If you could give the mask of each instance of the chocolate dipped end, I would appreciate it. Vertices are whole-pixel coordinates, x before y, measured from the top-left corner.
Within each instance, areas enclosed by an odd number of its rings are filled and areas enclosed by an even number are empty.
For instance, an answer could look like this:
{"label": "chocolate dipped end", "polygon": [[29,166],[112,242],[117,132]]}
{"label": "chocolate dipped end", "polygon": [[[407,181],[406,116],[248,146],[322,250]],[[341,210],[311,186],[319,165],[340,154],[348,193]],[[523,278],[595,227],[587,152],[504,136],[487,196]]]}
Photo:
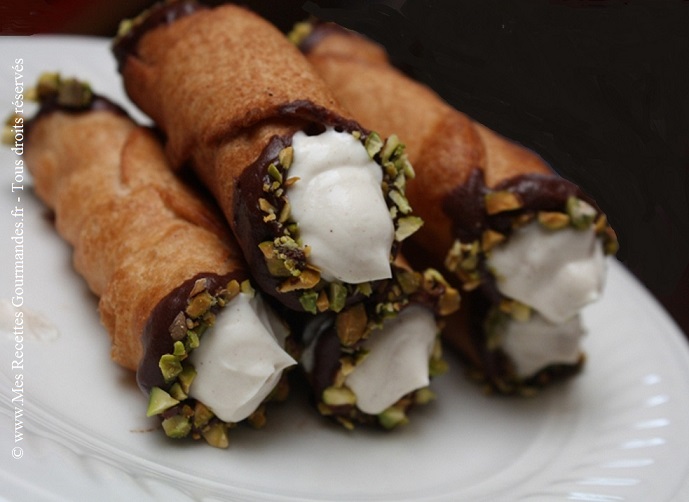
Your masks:
{"label": "chocolate dipped end", "polygon": [[161,26],[169,25],[182,18],[201,10],[205,10],[209,8],[193,0],[181,0],[183,1],[161,2],[156,4],[132,20],[126,20],[121,23],[118,33],[112,44],[112,51],[117,63],[120,72],[129,57],[136,57],[138,53],[138,45],[141,38],[148,32]]}
{"label": "chocolate dipped end", "polygon": [[[222,275],[201,273],[185,281],[160,301],[151,313],[145,326],[141,339],[143,350],[143,356],[136,374],[137,384],[147,396],[153,387],[165,387],[166,383],[159,365],[162,355],[174,352],[174,343],[180,339],[175,333],[175,321],[180,314],[184,315],[196,284],[201,279],[207,281],[206,289],[211,295],[215,296],[225,289],[230,281],[235,280],[241,282],[246,279],[245,275],[239,272]],[[215,315],[221,307],[213,307]]]}
{"label": "chocolate dipped end", "polygon": [[[426,387],[410,391],[378,415],[362,411],[356,404],[357,398],[347,384],[346,377],[365,359],[368,349],[366,344],[369,337],[384,336],[382,332],[387,322],[395,318],[410,307],[422,307],[431,313],[437,325],[436,333],[440,332],[444,319],[459,308],[459,293],[436,270],[430,269],[420,272],[396,264],[393,268],[393,279],[382,282],[366,301],[353,305],[337,314],[331,312],[315,317],[306,317],[302,314],[290,317],[294,332],[305,338],[299,342],[310,354],[303,366],[312,390],[314,405],[322,415],[339,423],[349,429],[359,425],[376,425],[391,429],[407,421],[407,412],[416,405],[426,403],[431,395]],[[443,373],[446,369],[438,338],[428,362],[428,370],[431,378]]]}
{"label": "chocolate dipped end", "polygon": [[[278,253],[275,243],[282,238],[292,242],[298,240],[298,223],[287,218],[286,213],[289,165],[281,155],[291,147],[292,140],[291,136],[274,136],[253,164],[244,169],[235,182],[234,207],[228,217],[252,272],[252,276],[261,289],[287,307],[295,311],[316,313],[315,300],[328,285],[309,268],[308,259],[303,250],[297,246],[281,248],[281,261],[288,260],[294,263],[292,271],[286,268],[273,256]],[[358,135],[363,145],[371,133],[355,122],[308,101],[299,101],[282,106],[279,117],[302,122],[301,130],[309,135],[318,135],[330,126],[337,131]],[[347,290],[345,305],[350,305],[365,298],[355,285],[343,285]],[[400,242],[394,241],[391,251],[391,257],[396,256]],[[381,281],[372,281],[371,288],[376,289]],[[299,269],[298,276],[290,272]],[[395,203],[388,200],[389,206]]]}
{"label": "chocolate dipped end", "polygon": [[[455,255],[449,254],[445,265],[458,275],[465,289],[471,291],[470,303],[473,313],[463,327],[453,326],[453,330],[466,331],[466,335],[446,331],[445,338],[461,352],[468,350],[469,366],[474,368],[482,379],[493,389],[506,394],[528,391],[577,373],[585,362],[583,354],[575,364],[551,364],[525,380],[516,377],[510,360],[491,340],[490,332],[500,320],[499,305],[504,301],[510,301],[498,289],[495,278],[486,265],[486,254],[494,244],[507,240],[515,229],[537,219],[547,227],[548,222],[539,220],[539,215],[558,215],[557,222],[568,221],[567,225],[576,225],[576,215],[572,214],[571,203],[582,200],[594,212],[586,217],[586,224],[593,225],[606,253],[613,255],[617,248],[616,236],[598,205],[576,185],[560,177],[541,174],[525,174],[506,179],[492,187],[486,187],[482,170],[476,169],[469,174],[466,182],[450,193],[443,202],[442,210],[451,218],[453,236],[466,247]],[[504,204],[488,200],[496,195],[504,199]],[[460,340],[465,335],[469,340]]]}

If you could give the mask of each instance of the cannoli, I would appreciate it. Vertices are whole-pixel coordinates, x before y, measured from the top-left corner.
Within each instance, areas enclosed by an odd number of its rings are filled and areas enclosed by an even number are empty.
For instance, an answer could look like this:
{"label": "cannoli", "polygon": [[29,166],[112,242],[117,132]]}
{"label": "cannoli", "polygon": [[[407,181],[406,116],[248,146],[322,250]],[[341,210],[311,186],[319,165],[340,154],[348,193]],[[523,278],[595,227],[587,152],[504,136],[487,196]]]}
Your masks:
{"label": "cannoli", "polygon": [[442,356],[440,336],[446,317],[457,311],[459,304],[459,292],[449,284],[439,272],[429,268],[421,272],[413,271],[400,255],[395,263],[394,280],[387,281],[385,289],[374,296],[379,300],[360,302],[347,307],[339,313],[326,312],[315,316],[295,313],[288,317],[303,349],[300,364],[311,387],[315,405],[321,414],[338,422],[349,429],[359,424],[380,426],[389,429],[408,423],[407,413],[412,407],[429,402],[435,395],[429,388],[431,379],[445,372],[447,365]]}
{"label": "cannoli", "polygon": [[245,8],[228,4],[208,9],[188,0],[157,5],[131,21],[123,23],[113,47],[128,96],[156,123],[166,136],[166,150],[176,170],[189,163],[216,199],[239,242],[257,285],[292,310],[314,313],[324,309],[336,312],[366,297],[379,281],[392,278],[392,262],[401,242],[421,225],[421,220],[413,214],[405,195],[406,180],[414,175],[402,145],[393,134],[387,140],[355,123],[333,98],[323,81],[316,75],[299,51],[274,27]]}
{"label": "cannoli", "polygon": [[137,125],[119,108],[105,98],[93,94],[85,84],[47,73],[36,87],[41,108],[29,123],[25,156],[38,197],[54,212],[56,229],[74,248],[74,266],[99,298],[100,317],[112,340],[112,359],[125,368],[135,371],[138,385],[149,398],[148,416],[159,416],[166,436],[204,438],[213,446],[228,446],[227,428],[239,422],[262,426],[266,400],[286,397],[286,370],[297,363],[291,352],[288,327],[251,286],[245,264],[227,226],[208,204],[171,172],[158,138],[148,129]]}
{"label": "cannoli", "polygon": [[307,23],[300,25],[289,35],[330,87],[336,98],[363,124],[385,134],[394,129],[404,143],[417,175],[407,188],[407,199],[426,223],[410,240],[419,255],[457,279],[465,292],[463,307],[444,334],[446,341],[459,348],[490,387],[504,393],[527,392],[559,375],[577,372],[584,360],[579,341],[584,331],[580,316],[581,308],[600,297],[605,277],[605,256],[616,253],[617,239],[600,208],[576,185],[556,175],[539,156],[493,132],[450,106],[429,88],[412,80],[390,64],[383,48],[361,36],[331,24]]}

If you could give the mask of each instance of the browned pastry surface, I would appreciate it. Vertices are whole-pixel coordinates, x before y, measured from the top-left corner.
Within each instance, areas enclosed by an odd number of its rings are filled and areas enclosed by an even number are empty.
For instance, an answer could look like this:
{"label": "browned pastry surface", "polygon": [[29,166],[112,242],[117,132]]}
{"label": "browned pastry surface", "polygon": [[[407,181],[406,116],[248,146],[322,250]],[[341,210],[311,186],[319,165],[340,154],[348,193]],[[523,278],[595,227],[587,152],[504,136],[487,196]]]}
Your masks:
{"label": "browned pastry surface", "polygon": [[171,173],[157,139],[146,129],[138,127],[127,117],[108,111],[63,112],[54,111],[37,117],[32,123],[26,153],[26,161],[34,180],[36,193],[54,211],[57,230],[74,248],[74,265],[98,297],[101,320],[112,337],[112,358],[127,369],[135,370],[142,356],[141,336],[150,314],[159,301],[185,281],[201,273],[224,275],[242,269],[243,265],[224,225],[204,203]]}

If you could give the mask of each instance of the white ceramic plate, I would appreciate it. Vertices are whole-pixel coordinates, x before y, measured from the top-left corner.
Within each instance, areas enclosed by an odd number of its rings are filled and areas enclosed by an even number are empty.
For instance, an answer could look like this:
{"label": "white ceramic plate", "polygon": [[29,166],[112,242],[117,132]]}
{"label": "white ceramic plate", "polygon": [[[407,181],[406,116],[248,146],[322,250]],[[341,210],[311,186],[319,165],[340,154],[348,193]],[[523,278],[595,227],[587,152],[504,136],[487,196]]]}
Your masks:
{"label": "white ceramic plate", "polygon": [[[14,160],[22,158],[5,148],[0,153],[0,204],[2,244],[0,248],[0,493],[8,500],[205,500],[337,501],[350,500],[506,500],[667,501],[689,498],[689,352],[682,334],[645,290],[616,262],[611,260],[608,284],[603,300],[586,310],[588,364],[580,376],[528,400],[486,397],[465,380],[453,359],[450,373],[432,383],[440,399],[423,409],[413,410],[411,425],[390,433],[363,430],[345,431],[316,417],[299,392],[288,404],[271,408],[268,427],[259,431],[246,428],[233,429],[229,450],[218,450],[199,443],[168,441],[144,415],[146,400],[135,386],[132,377],[109,360],[109,339],[97,320],[96,301],[71,267],[71,250],[56,234],[41,204],[32,195],[29,174],[14,172]],[[28,87],[42,71],[57,71],[89,80],[96,90],[126,104],[106,39],[34,37],[0,39],[0,112],[13,108],[15,79],[14,59],[23,59],[19,77]],[[14,339],[13,324],[16,311],[22,311],[26,321],[21,347]],[[23,256],[15,256],[14,224],[21,221],[24,229]],[[23,439],[15,441],[15,419],[21,420]],[[13,296],[25,302],[18,310],[11,306]],[[19,374],[23,385],[21,392],[12,389]],[[23,209],[21,217],[11,215],[15,206]],[[24,279],[21,292],[15,288],[18,277]],[[13,181],[24,189],[12,192]]]}

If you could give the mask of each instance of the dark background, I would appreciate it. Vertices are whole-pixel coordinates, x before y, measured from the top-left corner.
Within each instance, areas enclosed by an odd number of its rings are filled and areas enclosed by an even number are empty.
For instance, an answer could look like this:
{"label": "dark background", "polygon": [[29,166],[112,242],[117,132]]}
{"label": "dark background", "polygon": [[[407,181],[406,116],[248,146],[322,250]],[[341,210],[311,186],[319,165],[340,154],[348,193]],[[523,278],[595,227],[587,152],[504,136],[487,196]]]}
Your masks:
{"label": "dark background", "polygon": [[[284,30],[311,14],[364,33],[386,46],[394,60],[416,78],[430,85],[455,107],[506,136],[538,152],[559,173],[582,187],[597,200],[618,233],[621,247],[617,258],[633,272],[668,310],[687,334],[689,327],[689,2],[676,0],[622,1],[543,0],[539,1],[516,0],[256,1],[243,2]],[[113,36],[120,19],[134,16],[152,1],[108,2],[101,0],[27,0],[0,6],[0,30],[1,34],[64,33]]]}

